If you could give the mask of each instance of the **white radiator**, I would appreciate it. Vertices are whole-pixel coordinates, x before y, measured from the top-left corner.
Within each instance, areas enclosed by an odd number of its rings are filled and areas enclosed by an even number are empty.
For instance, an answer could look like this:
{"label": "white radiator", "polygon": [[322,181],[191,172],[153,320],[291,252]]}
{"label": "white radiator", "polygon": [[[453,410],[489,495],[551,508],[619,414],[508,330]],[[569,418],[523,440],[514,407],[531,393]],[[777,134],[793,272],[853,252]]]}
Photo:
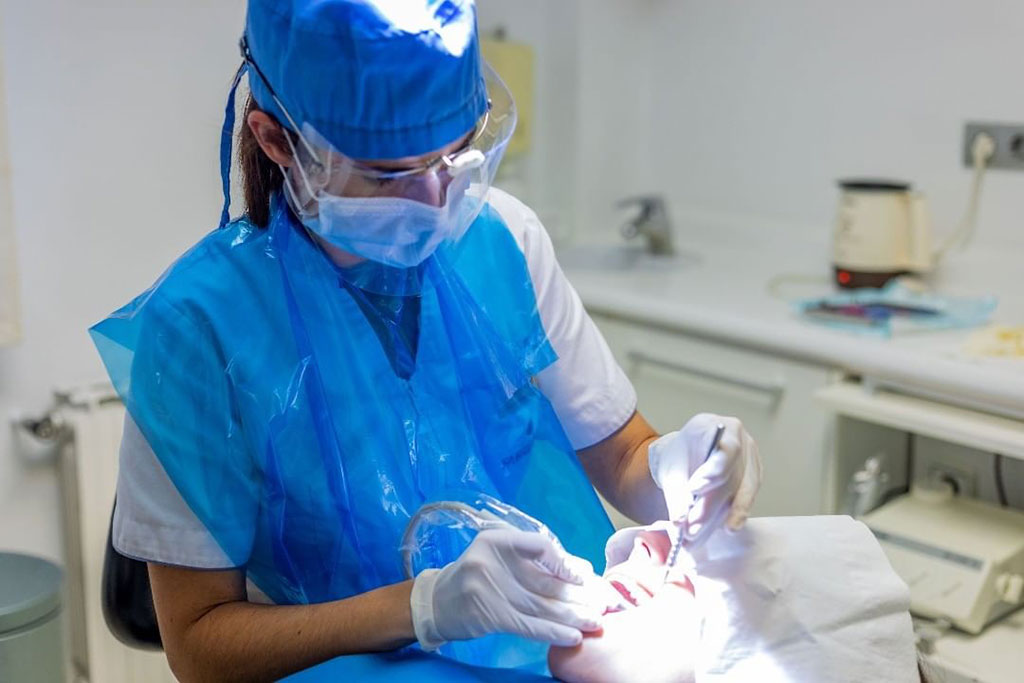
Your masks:
{"label": "white radiator", "polygon": [[71,437],[63,447],[60,456],[60,466],[68,579],[68,615],[70,626],[72,667],[78,680],[96,683],[175,682],[162,652],[134,650],[120,643],[108,631],[101,609],[102,570],[117,476],[118,454],[125,410],[109,384],[58,393],[57,418],[70,429]]}

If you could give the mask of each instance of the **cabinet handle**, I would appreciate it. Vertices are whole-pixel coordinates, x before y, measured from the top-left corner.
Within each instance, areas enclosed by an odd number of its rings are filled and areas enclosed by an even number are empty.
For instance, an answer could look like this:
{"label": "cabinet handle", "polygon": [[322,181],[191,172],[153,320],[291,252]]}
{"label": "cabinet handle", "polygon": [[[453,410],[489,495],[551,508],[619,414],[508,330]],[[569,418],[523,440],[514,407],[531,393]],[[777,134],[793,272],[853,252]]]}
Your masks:
{"label": "cabinet handle", "polygon": [[639,351],[628,351],[627,356],[632,364],[646,364],[667,369],[684,374],[749,391],[766,396],[773,405],[780,401],[785,392],[786,386],[784,381],[780,379],[761,381],[753,379],[739,377],[717,372],[704,368],[694,367],[678,362],[655,357]]}

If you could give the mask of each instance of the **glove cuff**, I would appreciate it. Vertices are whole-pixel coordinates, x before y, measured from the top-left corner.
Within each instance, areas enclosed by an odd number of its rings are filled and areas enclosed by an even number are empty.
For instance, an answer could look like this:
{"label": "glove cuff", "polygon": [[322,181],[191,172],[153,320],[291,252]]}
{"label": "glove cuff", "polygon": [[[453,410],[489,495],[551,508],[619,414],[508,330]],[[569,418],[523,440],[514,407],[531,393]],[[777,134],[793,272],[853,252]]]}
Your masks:
{"label": "glove cuff", "polygon": [[414,580],[410,598],[410,604],[414,633],[422,649],[428,652],[436,650],[447,641],[439,635],[434,616],[434,586],[440,572],[438,569],[425,569]]}
{"label": "glove cuff", "polygon": [[650,473],[655,483],[659,488],[664,489],[662,478],[662,473],[664,465],[671,456],[669,452],[673,443],[679,435],[679,431],[674,431],[663,435],[651,443],[648,448],[648,464]]}

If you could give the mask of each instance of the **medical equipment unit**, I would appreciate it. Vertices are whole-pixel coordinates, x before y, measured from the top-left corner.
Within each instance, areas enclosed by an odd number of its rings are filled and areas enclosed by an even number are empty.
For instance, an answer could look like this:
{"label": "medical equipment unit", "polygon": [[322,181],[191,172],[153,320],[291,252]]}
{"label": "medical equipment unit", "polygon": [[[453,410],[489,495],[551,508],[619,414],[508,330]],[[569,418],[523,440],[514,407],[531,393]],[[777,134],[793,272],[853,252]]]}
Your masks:
{"label": "medical equipment unit", "polygon": [[910,585],[911,611],[917,615],[948,620],[952,625],[976,635],[990,623],[1019,608],[1024,602],[1024,513],[955,495],[950,484],[941,484],[912,487],[909,492],[860,518],[873,531],[895,570]]}

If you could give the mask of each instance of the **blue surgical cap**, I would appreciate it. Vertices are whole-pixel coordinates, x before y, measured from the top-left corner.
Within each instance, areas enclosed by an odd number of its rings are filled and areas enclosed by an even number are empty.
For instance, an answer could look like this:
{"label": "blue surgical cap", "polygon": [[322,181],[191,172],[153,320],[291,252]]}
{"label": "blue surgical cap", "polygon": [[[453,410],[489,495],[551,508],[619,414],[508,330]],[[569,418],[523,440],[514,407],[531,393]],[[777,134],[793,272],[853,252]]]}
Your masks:
{"label": "blue surgical cap", "polygon": [[481,70],[474,1],[470,0],[249,0],[245,32],[251,56],[266,82],[250,66],[249,84],[257,104],[287,126],[289,121],[274,101],[272,90],[299,127],[309,125],[339,151],[353,158],[387,159],[424,154],[447,145],[471,129],[487,109],[487,95]]}

